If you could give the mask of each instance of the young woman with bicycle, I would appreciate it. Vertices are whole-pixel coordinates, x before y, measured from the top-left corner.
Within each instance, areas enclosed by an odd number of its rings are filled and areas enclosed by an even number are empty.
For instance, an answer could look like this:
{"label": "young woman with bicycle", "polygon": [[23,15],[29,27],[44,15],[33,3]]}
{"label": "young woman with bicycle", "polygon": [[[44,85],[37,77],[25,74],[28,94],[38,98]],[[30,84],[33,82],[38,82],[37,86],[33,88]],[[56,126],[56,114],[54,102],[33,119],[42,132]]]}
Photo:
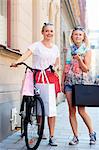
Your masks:
{"label": "young woman with bicycle", "polygon": [[[54,44],[53,43],[52,41],[54,33],[54,29],[53,24],[49,23],[44,23],[43,28],[42,26],[42,31],[43,39],[32,44],[28,47],[28,50],[14,63],[10,65],[13,67],[17,67],[17,64],[24,61],[31,55],[32,55],[33,59],[33,66],[31,66],[35,69],[43,70],[47,68],[51,65],[55,67],[58,66],[59,66],[59,51],[58,47]],[[57,143],[55,142],[54,135],[55,123],[56,115],[52,116],[47,116],[49,131],[49,144],[52,146],[57,146]],[[55,85],[56,97],[57,95],[57,93],[60,92],[60,87],[58,75],[54,72],[54,73],[50,71],[49,72],[49,68],[46,72],[48,78],[50,83],[54,83]]]}

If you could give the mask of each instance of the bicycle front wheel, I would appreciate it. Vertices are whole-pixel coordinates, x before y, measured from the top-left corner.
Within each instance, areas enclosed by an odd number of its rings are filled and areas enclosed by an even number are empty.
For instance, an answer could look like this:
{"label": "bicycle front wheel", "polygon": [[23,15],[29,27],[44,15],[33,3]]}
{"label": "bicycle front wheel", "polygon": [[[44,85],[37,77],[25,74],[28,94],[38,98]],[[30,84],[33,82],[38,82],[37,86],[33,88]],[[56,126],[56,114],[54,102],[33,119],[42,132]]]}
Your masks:
{"label": "bicycle front wheel", "polygon": [[[25,118],[24,127],[25,139],[26,145],[29,150],[36,150],[38,147],[41,141],[43,134],[44,127],[45,117],[44,105],[42,99],[40,97],[36,96],[35,95],[34,100],[31,101],[30,114],[28,118],[29,119]],[[31,98],[32,100],[32,97]]]}

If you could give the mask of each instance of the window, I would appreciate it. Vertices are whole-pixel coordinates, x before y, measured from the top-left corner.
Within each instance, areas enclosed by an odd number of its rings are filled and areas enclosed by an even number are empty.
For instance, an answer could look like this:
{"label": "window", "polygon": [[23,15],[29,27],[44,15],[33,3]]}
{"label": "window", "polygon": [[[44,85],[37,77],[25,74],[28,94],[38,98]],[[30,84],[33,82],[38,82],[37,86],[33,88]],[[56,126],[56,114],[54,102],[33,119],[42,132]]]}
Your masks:
{"label": "window", "polygon": [[7,45],[7,0],[0,0],[0,44],[5,45]]}

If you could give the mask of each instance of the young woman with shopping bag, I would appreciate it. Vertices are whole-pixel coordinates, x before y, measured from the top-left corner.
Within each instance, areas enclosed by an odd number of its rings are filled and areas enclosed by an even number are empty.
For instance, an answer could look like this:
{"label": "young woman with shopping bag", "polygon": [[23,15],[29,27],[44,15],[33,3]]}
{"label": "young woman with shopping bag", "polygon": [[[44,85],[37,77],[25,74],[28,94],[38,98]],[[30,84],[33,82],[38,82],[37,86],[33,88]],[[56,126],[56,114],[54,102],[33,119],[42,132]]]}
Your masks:
{"label": "young woman with shopping bag", "polygon": [[[15,62],[10,65],[17,68],[17,64],[24,61],[31,55],[32,55],[33,59],[33,63],[32,67],[35,69],[38,69],[43,71],[50,66],[50,65],[55,67],[58,66],[59,66],[59,51],[58,47],[54,44],[53,43],[52,41],[54,33],[54,29],[53,24],[49,23],[44,23],[43,28],[42,26],[42,31],[43,39],[32,44],[27,48],[28,50]],[[55,92],[55,96],[58,96],[57,95],[57,93],[60,92],[60,88],[59,79],[58,75],[54,72],[50,71],[50,69],[46,70],[45,75],[44,74],[40,75],[41,73],[42,72],[38,72],[36,76],[36,82],[44,84],[45,83],[47,83],[45,76],[46,75],[48,79],[49,84],[54,84],[55,88],[53,89]],[[51,115],[49,112],[47,115],[48,120],[49,134],[49,144],[52,146],[57,146],[56,142],[55,141],[54,135],[55,123],[56,115],[56,111],[53,110],[56,110],[56,103],[55,103],[52,102],[47,104],[52,106],[50,107],[53,108]],[[45,108],[45,112],[47,112],[46,107]],[[44,80],[43,82],[42,80],[42,76]],[[53,101],[53,96],[52,95],[52,99]],[[42,88],[41,91],[42,93]]]}

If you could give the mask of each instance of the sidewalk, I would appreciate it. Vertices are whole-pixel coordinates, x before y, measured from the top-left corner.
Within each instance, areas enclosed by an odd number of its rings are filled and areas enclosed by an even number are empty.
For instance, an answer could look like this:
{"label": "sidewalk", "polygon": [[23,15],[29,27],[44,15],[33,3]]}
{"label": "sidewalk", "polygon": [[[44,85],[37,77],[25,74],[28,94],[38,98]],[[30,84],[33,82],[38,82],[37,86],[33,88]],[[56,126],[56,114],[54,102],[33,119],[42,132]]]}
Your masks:
{"label": "sidewalk", "polygon": [[[97,141],[96,145],[90,146],[89,143],[89,138],[88,131],[86,127],[81,118],[77,115],[78,116],[79,134],[79,139],[80,141],[78,145],[74,146],[69,146],[68,143],[69,141],[72,137],[72,133],[68,118],[68,110],[67,103],[65,102],[63,102],[57,106],[57,113],[58,111],[57,118],[55,133],[55,136],[57,140],[58,146],[56,147],[52,147],[48,145],[48,139],[46,140],[42,140],[40,145],[38,149],[39,150],[88,150],[90,149],[99,150],[99,108],[86,108],[88,111],[92,119],[94,126],[95,130],[97,133]],[[24,140],[20,140],[20,131],[19,131],[10,136],[4,140],[0,143],[0,150],[27,150],[25,144]],[[49,136],[48,131],[47,122],[46,125],[45,133],[47,137]]]}

